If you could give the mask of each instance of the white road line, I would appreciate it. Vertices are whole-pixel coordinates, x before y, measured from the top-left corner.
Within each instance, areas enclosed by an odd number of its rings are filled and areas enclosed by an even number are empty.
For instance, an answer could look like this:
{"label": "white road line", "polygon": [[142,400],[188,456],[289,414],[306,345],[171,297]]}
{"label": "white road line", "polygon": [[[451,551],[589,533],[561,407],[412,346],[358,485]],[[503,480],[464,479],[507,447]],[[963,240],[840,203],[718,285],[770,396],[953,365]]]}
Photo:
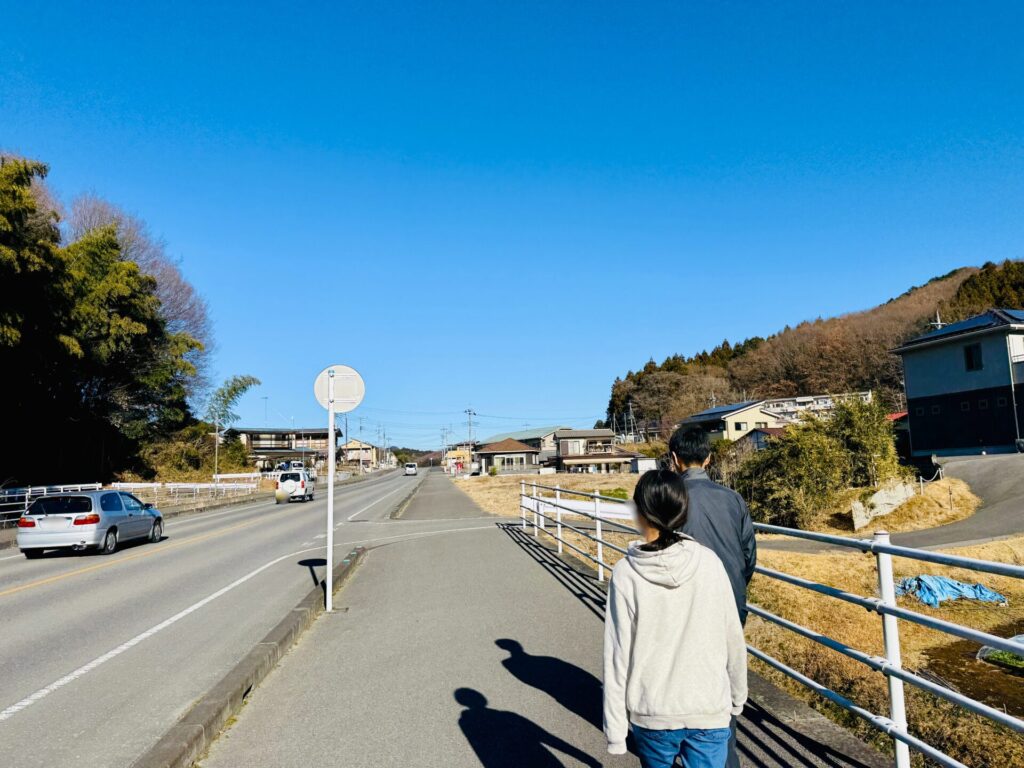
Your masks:
{"label": "white road line", "polygon": [[14,555],[0,558],[0,561],[14,559],[21,557],[23,557],[23,555],[19,554],[18,555]]}
{"label": "white road line", "polygon": [[[279,557],[263,565],[185,609],[125,642],[0,712],[0,722],[5,721],[63,687],[84,676],[98,667],[165,629],[248,581],[279,562],[298,555],[320,550],[324,546],[319,546],[294,552]],[[414,539],[449,533],[494,528],[489,525],[469,528],[454,528],[437,531],[374,538],[338,543],[334,548],[350,546],[356,544],[401,539]]]}
{"label": "white road line", "polygon": [[286,559],[323,548],[317,547],[312,549],[302,550],[284,555],[265,564],[160,623],[154,626],[52,683],[0,712],[0,723],[63,687],[87,674],[96,668],[163,630],[251,579],[265,570]]}
{"label": "white road line", "polygon": [[[403,485],[393,490],[349,516],[346,521],[352,521],[353,518],[371,508],[389,496],[402,490],[407,490],[407,487]],[[340,523],[334,527],[340,527]]]}

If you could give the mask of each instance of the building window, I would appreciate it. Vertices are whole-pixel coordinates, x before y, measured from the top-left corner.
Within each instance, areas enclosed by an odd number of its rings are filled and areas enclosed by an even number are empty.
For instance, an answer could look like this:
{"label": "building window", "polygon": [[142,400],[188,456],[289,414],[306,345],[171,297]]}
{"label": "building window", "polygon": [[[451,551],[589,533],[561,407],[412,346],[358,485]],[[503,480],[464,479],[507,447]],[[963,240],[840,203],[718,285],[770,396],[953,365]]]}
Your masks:
{"label": "building window", "polygon": [[989,405],[987,399],[979,399],[978,404],[978,410],[987,410]]}
{"label": "building window", "polygon": [[925,415],[925,409],[922,407],[916,407],[915,410],[915,415],[920,417]]}
{"label": "building window", "polygon": [[983,369],[981,345],[978,343],[966,345],[964,348],[964,358],[966,371],[978,371]]}
{"label": "building window", "polygon": [[931,414],[934,415],[939,415],[941,411],[940,406],[938,405],[932,405],[931,408]]}
{"label": "building window", "polygon": [[962,401],[961,404],[961,411],[964,412],[969,412],[970,410],[970,405],[969,401]]}
{"label": "building window", "polygon": [[738,431],[743,431],[747,429],[747,422],[734,422],[734,429]]}
{"label": "building window", "polygon": [[759,429],[768,427],[768,423],[766,422],[755,422],[755,428],[759,428]]}
{"label": "building window", "polygon": [[1007,404],[1007,399],[1004,397],[998,397],[997,400],[997,407],[1005,407]]}

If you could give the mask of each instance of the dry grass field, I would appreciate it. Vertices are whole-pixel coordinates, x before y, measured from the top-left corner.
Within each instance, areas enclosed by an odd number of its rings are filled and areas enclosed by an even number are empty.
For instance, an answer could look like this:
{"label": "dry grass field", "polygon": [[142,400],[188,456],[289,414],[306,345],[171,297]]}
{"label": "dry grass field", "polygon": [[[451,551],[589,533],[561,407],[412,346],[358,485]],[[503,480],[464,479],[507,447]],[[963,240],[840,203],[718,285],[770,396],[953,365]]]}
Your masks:
{"label": "dry grass field", "polygon": [[[924,672],[987,704],[1024,717],[1024,684],[1021,678],[974,658],[978,646],[901,620],[899,626],[905,668]],[[908,685],[906,690],[911,731],[928,742],[944,749],[972,767],[1024,765],[1024,738]],[[751,615],[747,628],[748,642],[873,711],[886,712],[885,678],[854,661]],[[749,600],[771,612],[826,634],[862,651],[883,655],[881,619],[861,608],[803,590],[757,574],[750,586]],[[1008,608],[960,601],[932,610],[910,597],[898,598],[902,607],[1007,637],[1024,631],[1024,584],[1015,579],[897,559],[893,562],[897,578],[936,573],[972,583],[980,581],[1009,598]],[[872,555],[823,553],[814,555],[761,550],[761,565],[803,577],[869,597],[878,594]],[[950,550],[953,554],[1024,565],[1024,536],[1013,539]],[[758,671],[885,746],[886,739],[877,737],[872,729],[812,695],[785,677],[758,663]]]}
{"label": "dry grass field", "polygon": [[[959,521],[972,515],[980,505],[981,501],[961,479],[947,478],[924,485],[924,493],[913,497],[887,516],[878,518],[878,527],[883,527],[890,532],[904,532],[927,529]],[[823,513],[809,527],[815,531],[840,535],[849,535],[853,533],[852,518],[848,511],[844,513]],[[858,492],[854,491],[845,495],[842,501],[846,509],[857,498]],[[873,523],[860,531],[866,536],[875,529]]]}
{"label": "dry grass field", "polygon": [[[905,667],[936,678],[985,703],[1024,717],[1024,678],[975,659],[976,645],[906,622],[899,622]],[[1024,766],[1024,737],[908,685],[906,689],[910,727],[915,734],[974,768]],[[848,658],[751,615],[746,630],[748,642],[873,711],[887,713],[886,679]],[[766,610],[840,640],[857,649],[882,656],[881,618],[863,609],[756,574],[751,584],[749,599]],[[1018,580],[898,559],[893,561],[897,578],[936,573],[972,583],[979,581],[1008,597],[1009,607],[961,602],[930,610],[909,596],[898,599],[903,607],[1003,636],[1024,633],[1024,584]],[[774,551],[761,547],[759,564],[866,596],[878,595],[873,555],[826,552],[811,554]],[[948,486],[932,485],[925,494],[884,519],[889,530],[913,530],[953,521],[947,516],[949,488],[954,488],[954,506],[977,508],[970,491],[956,481]],[[516,518],[519,478],[478,478],[456,484],[492,513]],[[892,742],[851,715],[825,701],[760,662],[753,661],[754,669],[886,750]],[[1024,538],[1020,537],[951,550],[953,554],[1024,565]],[[636,475],[540,478],[536,482],[589,491],[605,487],[633,489]],[[595,542],[567,531],[564,539],[595,557]],[[621,547],[637,537],[631,534],[610,534],[604,539]],[[606,546],[603,559],[610,566],[622,555]],[[931,522],[926,526],[916,522],[914,514]],[[915,765],[926,764],[916,757]]]}
{"label": "dry grass field", "polygon": [[631,495],[639,476],[634,474],[562,474],[556,475],[482,476],[454,480],[456,487],[462,490],[489,513],[509,517],[520,517],[519,504],[520,483],[525,481],[529,485],[535,483],[540,486],[556,487],[588,493],[603,492],[615,489],[624,489]]}

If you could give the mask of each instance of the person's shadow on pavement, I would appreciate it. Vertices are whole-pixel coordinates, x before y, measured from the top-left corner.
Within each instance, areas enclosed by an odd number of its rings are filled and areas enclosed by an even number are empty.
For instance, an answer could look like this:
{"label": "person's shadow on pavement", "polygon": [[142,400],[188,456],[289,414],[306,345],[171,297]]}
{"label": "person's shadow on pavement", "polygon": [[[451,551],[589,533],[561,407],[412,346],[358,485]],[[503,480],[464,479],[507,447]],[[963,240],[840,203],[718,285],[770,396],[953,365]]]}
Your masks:
{"label": "person's shadow on pavement", "polygon": [[484,768],[562,768],[563,764],[545,747],[551,747],[589,766],[600,768],[601,763],[590,755],[547,731],[523,716],[513,712],[490,709],[486,697],[478,691],[468,688],[459,688],[454,693],[455,700],[464,707],[459,719],[459,726]]}
{"label": "person's shadow on pavement", "polygon": [[494,643],[500,648],[509,652],[510,656],[502,661],[502,665],[519,681],[546,693],[567,709],[587,721],[599,730],[603,728],[603,694],[601,682],[592,674],[570,663],[555,657],[529,655],[519,642],[511,639],[499,639]]}

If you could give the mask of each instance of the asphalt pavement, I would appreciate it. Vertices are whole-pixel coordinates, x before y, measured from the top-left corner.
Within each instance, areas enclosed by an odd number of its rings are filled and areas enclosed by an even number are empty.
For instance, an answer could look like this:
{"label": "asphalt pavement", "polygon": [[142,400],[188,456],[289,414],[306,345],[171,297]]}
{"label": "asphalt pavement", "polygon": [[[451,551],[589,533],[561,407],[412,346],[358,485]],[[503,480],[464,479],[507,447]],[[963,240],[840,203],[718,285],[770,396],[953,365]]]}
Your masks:
{"label": "asphalt pavement", "polygon": [[[167,521],[162,543],[130,545],[109,557],[54,553],[32,561],[9,549],[0,558],[0,734],[0,763],[14,768],[123,767],[155,743],[201,694],[222,677],[323,578],[326,488],[321,488],[315,502],[275,505],[271,500]],[[403,537],[429,527],[405,522],[380,532],[381,524],[424,478],[390,473],[336,489],[336,552],[345,553],[353,544],[375,536]]]}
{"label": "asphalt pavement", "polygon": [[[637,766],[635,756],[607,756],[601,726],[601,673],[604,591],[591,574],[579,570],[506,520],[488,518],[442,474],[431,473],[398,520],[380,525],[381,531],[420,525],[417,534],[371,541],[362,564],[335,602],[336,612],[321,616],[244,705],[234,724],[223,733],[200,764],[204,768],[287,768],[320,765],[470,768],[586,766]],[[827,766],[850,768],[881,768],[888,761],[801,703],[752,677],[754,696],[740,725],[743,765],[764,768]]]}

